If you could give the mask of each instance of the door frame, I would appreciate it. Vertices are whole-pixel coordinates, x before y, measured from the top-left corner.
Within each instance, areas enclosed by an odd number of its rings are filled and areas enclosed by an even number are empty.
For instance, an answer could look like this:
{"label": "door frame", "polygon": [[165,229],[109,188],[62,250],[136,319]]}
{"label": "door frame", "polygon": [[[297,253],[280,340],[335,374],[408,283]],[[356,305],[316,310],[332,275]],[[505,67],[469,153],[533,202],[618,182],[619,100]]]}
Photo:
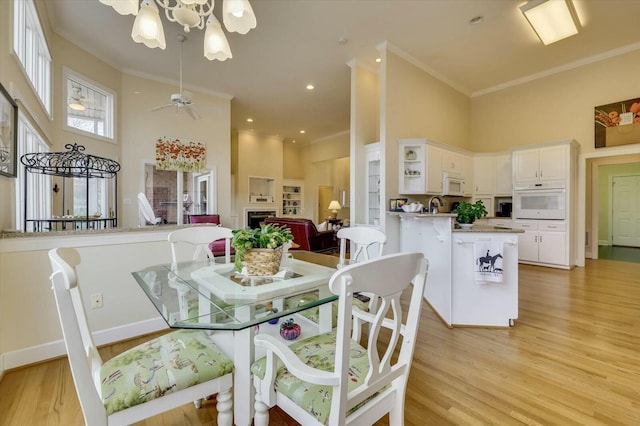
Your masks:
{"label": "door frame", "polygon": [[[577,230],[575,238],[571,243],[576,244],[575,257],[575,264],[581,267],[585,267],[586,251],[586,213],[587,185],[586,179],[587,173],[587,160],[594,160],[591,168],[595,167],[595,171],[591,177],[593,183],[594,176],[597,182],[597,166],[601,164],[609,164],[629,162],[628,160],[623,160],[619,157],[630,155],[640,155],[640,144],[615,147],[601,148],[595,151],[579,155],[578,168],[578,207],[577,212],[585,212],[583,213],[577,213],[577,217],[570,218],[577,221]],[[598,221],[597,204],[598,200],[597,189],[592,183],[591,188],[591,216],[590,241],[593,242],[595,237],[597,242],[597,225]],[[590,258],[594,259],[598,259],[598,253],[597,246],[592,243],[591,246]],[[601,163],[596,160],[602,159]]]}

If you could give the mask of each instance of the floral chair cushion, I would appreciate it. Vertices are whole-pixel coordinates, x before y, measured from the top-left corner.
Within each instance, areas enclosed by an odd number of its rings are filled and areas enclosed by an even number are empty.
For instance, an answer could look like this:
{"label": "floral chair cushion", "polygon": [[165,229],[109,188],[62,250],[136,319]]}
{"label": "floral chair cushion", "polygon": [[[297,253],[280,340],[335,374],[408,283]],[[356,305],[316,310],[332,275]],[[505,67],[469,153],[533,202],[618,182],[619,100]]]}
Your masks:
{"label": "floral chair cushion", "polygon": [[[318,296],[316,292],[303,294],[290,297],[285,300],[285,309],[292,309],[301,304],[304,299],[307,303],[310,298],[317,300]],[[315,306],[298,313],[301,315],[317,324],[319,323],[319,307]],[[354,296],[353,301],[353,306],[358,308],[364,312],[368,312],[368,301],[362,299]],[[337,315],[338,303],[337,300],[332,303],[332,328],[337,327]]]}
{"label": "floral chair cushion", "polygon": [[[328,420],[333,388],[329,386],[311,384],[303,381],[289,373],[278,359],[278,371],[276,376],[275,385],[276,390],[286,396],[314,417],[321,423],[326,424]],[[325,371],[333,371],[335,362],[336,334],[332,332],[302,340],[293,344],[289,347],[303,362],[312,367]],[[351,339],[349,369],[349,392],[359,387],[366,376],[369,369],[367,350]],[[264,379],[266,364],[266,356],[252,364],[251,372],[261,379]]]}
{"label": "floral chair cushion", "polygon": [[102,399],[108,415],[182,389],[220,377],[233,371],[233,362],[219,350],[203,330],[180,330],[162,336],[121,353],[103,364],[101,371],[101,385]]}

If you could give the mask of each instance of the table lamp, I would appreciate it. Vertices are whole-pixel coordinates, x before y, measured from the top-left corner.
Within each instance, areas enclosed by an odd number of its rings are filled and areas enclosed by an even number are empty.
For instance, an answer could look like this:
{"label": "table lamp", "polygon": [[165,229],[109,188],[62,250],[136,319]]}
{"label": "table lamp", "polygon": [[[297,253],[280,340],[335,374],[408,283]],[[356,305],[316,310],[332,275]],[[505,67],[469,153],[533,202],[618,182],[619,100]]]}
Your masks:
{"label": "table lamp", "polygon": [[329,205],[328,208],[332,213],[332,215],[334,219],[337,218],[337,214],[341,207],[338,201],[336,200],[332,200]]}

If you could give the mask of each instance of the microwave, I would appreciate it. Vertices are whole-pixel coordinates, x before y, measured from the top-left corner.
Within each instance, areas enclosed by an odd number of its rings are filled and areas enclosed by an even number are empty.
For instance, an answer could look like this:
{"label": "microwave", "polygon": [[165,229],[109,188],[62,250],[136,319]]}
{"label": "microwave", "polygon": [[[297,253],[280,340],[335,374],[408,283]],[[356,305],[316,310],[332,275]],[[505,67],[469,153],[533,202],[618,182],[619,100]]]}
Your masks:
{"label": "microwave", "polygon": [[459,175],[450,174],[445,172],[443,175],[442,191],[442,195],[451,196],[463,196],[464,190],[464,179]]}
{"label": "microwave", "polygon": [[565,182],[547,182],[518,185],[514,185],[513,202],[513,217],[517,219],[547,219],[564,220],[566,217],[566,191]]}

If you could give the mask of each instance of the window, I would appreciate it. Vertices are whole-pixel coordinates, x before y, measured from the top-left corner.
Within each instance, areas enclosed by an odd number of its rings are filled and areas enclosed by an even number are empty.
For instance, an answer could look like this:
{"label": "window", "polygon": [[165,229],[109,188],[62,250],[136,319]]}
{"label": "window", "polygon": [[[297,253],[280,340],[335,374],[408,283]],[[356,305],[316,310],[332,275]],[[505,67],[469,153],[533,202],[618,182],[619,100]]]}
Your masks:
{"label": "window", "polygon": [[[16,183],[16,228],[25,231],[24,226],[25,217],[42,219],[50,217],[52,212],[51,181],[51,177],[47,175],[30,173],[29,179],[27,181],[28,187],[25,194],[25,187],[24,183],[27,178],[25,168],[20,166],[18,169],[18,177]],[[49,148],[43,138],[23,114],[19,112],[18,121],[18,158],[27,153],[42,152],[50,152]],[[26,213],[25,210],[25,197],[29,197],[26,200]]]}
{"label": "window", "polygon": [[63,75],[66,94],[65,99],[66,104],[64,108],[65,114],[65,129],[74,132],[93,135],[113,142],[114,138],[114,115],[115,93],[84,77],[64,67]]}
{"label": "window", "polygon": [[33,0],[14,0],[14,27],[13,48],[35,92],[38,96],[46,111],[51,115],[51,101],[52,97],[51,76],[51,57]]}

